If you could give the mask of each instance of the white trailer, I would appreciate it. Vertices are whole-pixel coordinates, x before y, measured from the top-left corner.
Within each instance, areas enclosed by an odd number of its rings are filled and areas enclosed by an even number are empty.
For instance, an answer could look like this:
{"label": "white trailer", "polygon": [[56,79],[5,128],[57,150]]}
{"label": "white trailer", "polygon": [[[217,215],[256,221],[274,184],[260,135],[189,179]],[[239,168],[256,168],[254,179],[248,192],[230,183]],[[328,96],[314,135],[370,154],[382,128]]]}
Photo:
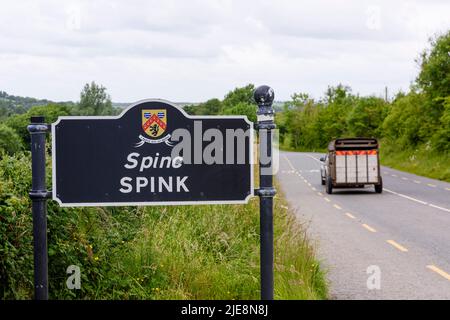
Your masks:
{"label": "white trailer", "polygon": [[378,143],[376,139],[370,138],[348,138],[346,139],[337,139],[331,142],[328,147],[328,154],[325,165],[325,177],[322,178],[325,185],[327,193],[332,193],[332,189],[338,187],[362,187],[367,184],[374,185],[377,193],[382,193],[382,180],[380,172]]}

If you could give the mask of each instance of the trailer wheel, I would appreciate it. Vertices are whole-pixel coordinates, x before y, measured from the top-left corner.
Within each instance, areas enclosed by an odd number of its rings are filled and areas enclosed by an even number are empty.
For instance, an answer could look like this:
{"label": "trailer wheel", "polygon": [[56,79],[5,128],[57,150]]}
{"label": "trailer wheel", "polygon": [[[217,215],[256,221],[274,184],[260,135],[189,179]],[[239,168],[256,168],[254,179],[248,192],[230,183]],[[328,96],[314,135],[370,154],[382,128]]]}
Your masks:
{"label": "trailer wheel", "polygon": [[382,193],[383,189],[383,186],[382,179],[380,176],[380,180],[379,184],[375,185],[375,192],[378,193]]}
{"label": "trailer wheel", "polygon": [[321,177],[321,185],[325,185],[326,183],[325,179]]}
{"label": "trailer wheel", "polygon": [[326,179],[326,193],[331,194],[332,194],[332,190],[333,188],[332,184],[332,180],[331,176],[328,176]]}

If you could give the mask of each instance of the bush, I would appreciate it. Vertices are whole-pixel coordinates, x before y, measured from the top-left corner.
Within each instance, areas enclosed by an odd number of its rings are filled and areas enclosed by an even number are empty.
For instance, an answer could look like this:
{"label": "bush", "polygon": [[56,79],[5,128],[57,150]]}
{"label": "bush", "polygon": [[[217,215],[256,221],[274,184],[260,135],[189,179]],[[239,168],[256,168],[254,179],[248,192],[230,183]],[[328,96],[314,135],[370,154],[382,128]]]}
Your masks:
{"label": "bush", "polygon": [[254,122],[256,122],[256,107],[254,104],[250,104],[242,102],[241,102],[236,105],[232,107],[225,109],[224,112],[225,115],[246,115],[249,121]]}
{"label": "bush", "polygon": [[39,106],[33,107],[25,113],[18,115],[14,115],[6,119],[5,124],[14,129],[18,134],[20,138],[20,142],[24,148],[29,149],[30,137],[27,127],[30,123],[30,118],[33,116],[44,116],[47,123],[51,123],[56,121],[59,116],[65,116],[70,115],[70,109],[67,105],[49,104],[45,106]]}
{"label": "bush", "polygon": [[350,112],[347,121],[348,132],[351,136],[360,137],[381,137],[382,131],[380,127],[387,114],[387,105],[383,99],[375,97],[361,97],[355,100],[355,105]]}
{"label": "bush", "polygon": [[442,115],[440,119],[441,125],[440,127],[432,137],[433,145],[437,151],[449,153],[450,151],[450,95],[444,99],[444,109]]}
{"label": "bush", "polygon": [[15,153],[21,150],[22,149],[22,145],[21,140],[17,133],[11,128],[5,125],[1,124],[0,125],[0,154],[5,153],[10,154],[10,155]]}
{"label": "bush", "polygon": [[[132,240],[141,226],[141,210],[126,207],[109,209],[97,208],[62,208],[52,201],[48,201],[48,226],[49,286],[50,298],[92,298],[105,296],[116,287],[124,287],[131,286],[132,278],[114,282],[107,280],[111,269],[115,269],[114,262],[125,248],[127,242]],[[33,297],[33,259],[31,203],[28,193],[31,188],[31,170],[29,153],[19,153],[12,156],[5,155],[0,162],[0,299],[28,299]],[[81,266],[82,289],[73,291],[66,288],[66,268],[71,265]],[[116,280],[124,276],[123,272],[116,271]],[[49,166],[47,172],[51,172]]]}

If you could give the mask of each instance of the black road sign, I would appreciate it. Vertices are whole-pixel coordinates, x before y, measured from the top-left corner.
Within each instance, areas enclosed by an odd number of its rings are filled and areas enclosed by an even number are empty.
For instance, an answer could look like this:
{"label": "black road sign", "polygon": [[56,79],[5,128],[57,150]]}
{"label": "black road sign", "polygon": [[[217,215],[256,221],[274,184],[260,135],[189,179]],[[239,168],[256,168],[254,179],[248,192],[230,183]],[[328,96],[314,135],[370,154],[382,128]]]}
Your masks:
{"label": "black road sign", "polygon": [[223,203],[246,203],[253,194],[253,130],[252,123],[242,116],[189,116],[181,109],[165,101],[159,100],[144,100],[131,106],[118,117],[61,117],[52,126],[53,186],[53,198],[62,206],[100,206]]}

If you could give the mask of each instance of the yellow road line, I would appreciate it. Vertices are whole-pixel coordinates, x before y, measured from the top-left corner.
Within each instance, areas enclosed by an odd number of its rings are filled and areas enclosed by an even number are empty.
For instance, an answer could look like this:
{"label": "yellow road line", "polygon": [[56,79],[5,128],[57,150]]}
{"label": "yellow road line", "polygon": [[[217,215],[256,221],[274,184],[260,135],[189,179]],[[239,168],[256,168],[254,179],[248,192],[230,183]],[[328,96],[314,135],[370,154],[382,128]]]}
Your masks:
{"label": "yellow road line", "polygon": [[400,178],[403,180],[410,180],[408,178],[404,177]]}
{"label": "yellow road line", "polygon": [[331,200],[329,198],[325,197],[324,196],[325,201],[330,202]]}
{"label": "yellow road line", "polygon": [[427,185],[431,187],[436,187],[436,185],[428,183]]}
{"label": "yellow road line", "polygon": [[314,191],[316,191],[318,190],[314,187],[312,187],[313,192]]}
{"label": "yellow road line", "polygon": [[324,195],[320,192],[316,193],[320,196],[322,196]]}
{"label": "yellow road line", "polygon": [[446,272],[439,268],[434,265],[428,265],[427,268],[437,273],[446,279],[450,281],[450,274],[446,273]]}
{"label": "yellow road line", "polygon": [[345,213],[346,216],[352,219],[356,219],[354,218],[356,217],[351,214],[347,212],[348,213]]}
{"label": "yellow road line", "polygon": [[414,180],[413,179],[414,183],[420,184],[421,182],[422,181]]}
{"label": "yellow road line", "polygon": [[387,240],[387,243],[391,244],[393,246],[397,249],[403,252],[408,252],[408,249],[402,246],[393,240]]}
{"label": "yellow road line", "polygon": [[450,191],[450,188],[444,188],[448,191]]}
{"label": "yellow road line", "polygon": [[375,229],[366,224],[362,224],[363,227],[369,231],[375,233],[376,231]]}
{"label": "yellow road line", "polygon": [[339,206],[340,205],[335,204],[332,206],[339,210],[343,209]]}

